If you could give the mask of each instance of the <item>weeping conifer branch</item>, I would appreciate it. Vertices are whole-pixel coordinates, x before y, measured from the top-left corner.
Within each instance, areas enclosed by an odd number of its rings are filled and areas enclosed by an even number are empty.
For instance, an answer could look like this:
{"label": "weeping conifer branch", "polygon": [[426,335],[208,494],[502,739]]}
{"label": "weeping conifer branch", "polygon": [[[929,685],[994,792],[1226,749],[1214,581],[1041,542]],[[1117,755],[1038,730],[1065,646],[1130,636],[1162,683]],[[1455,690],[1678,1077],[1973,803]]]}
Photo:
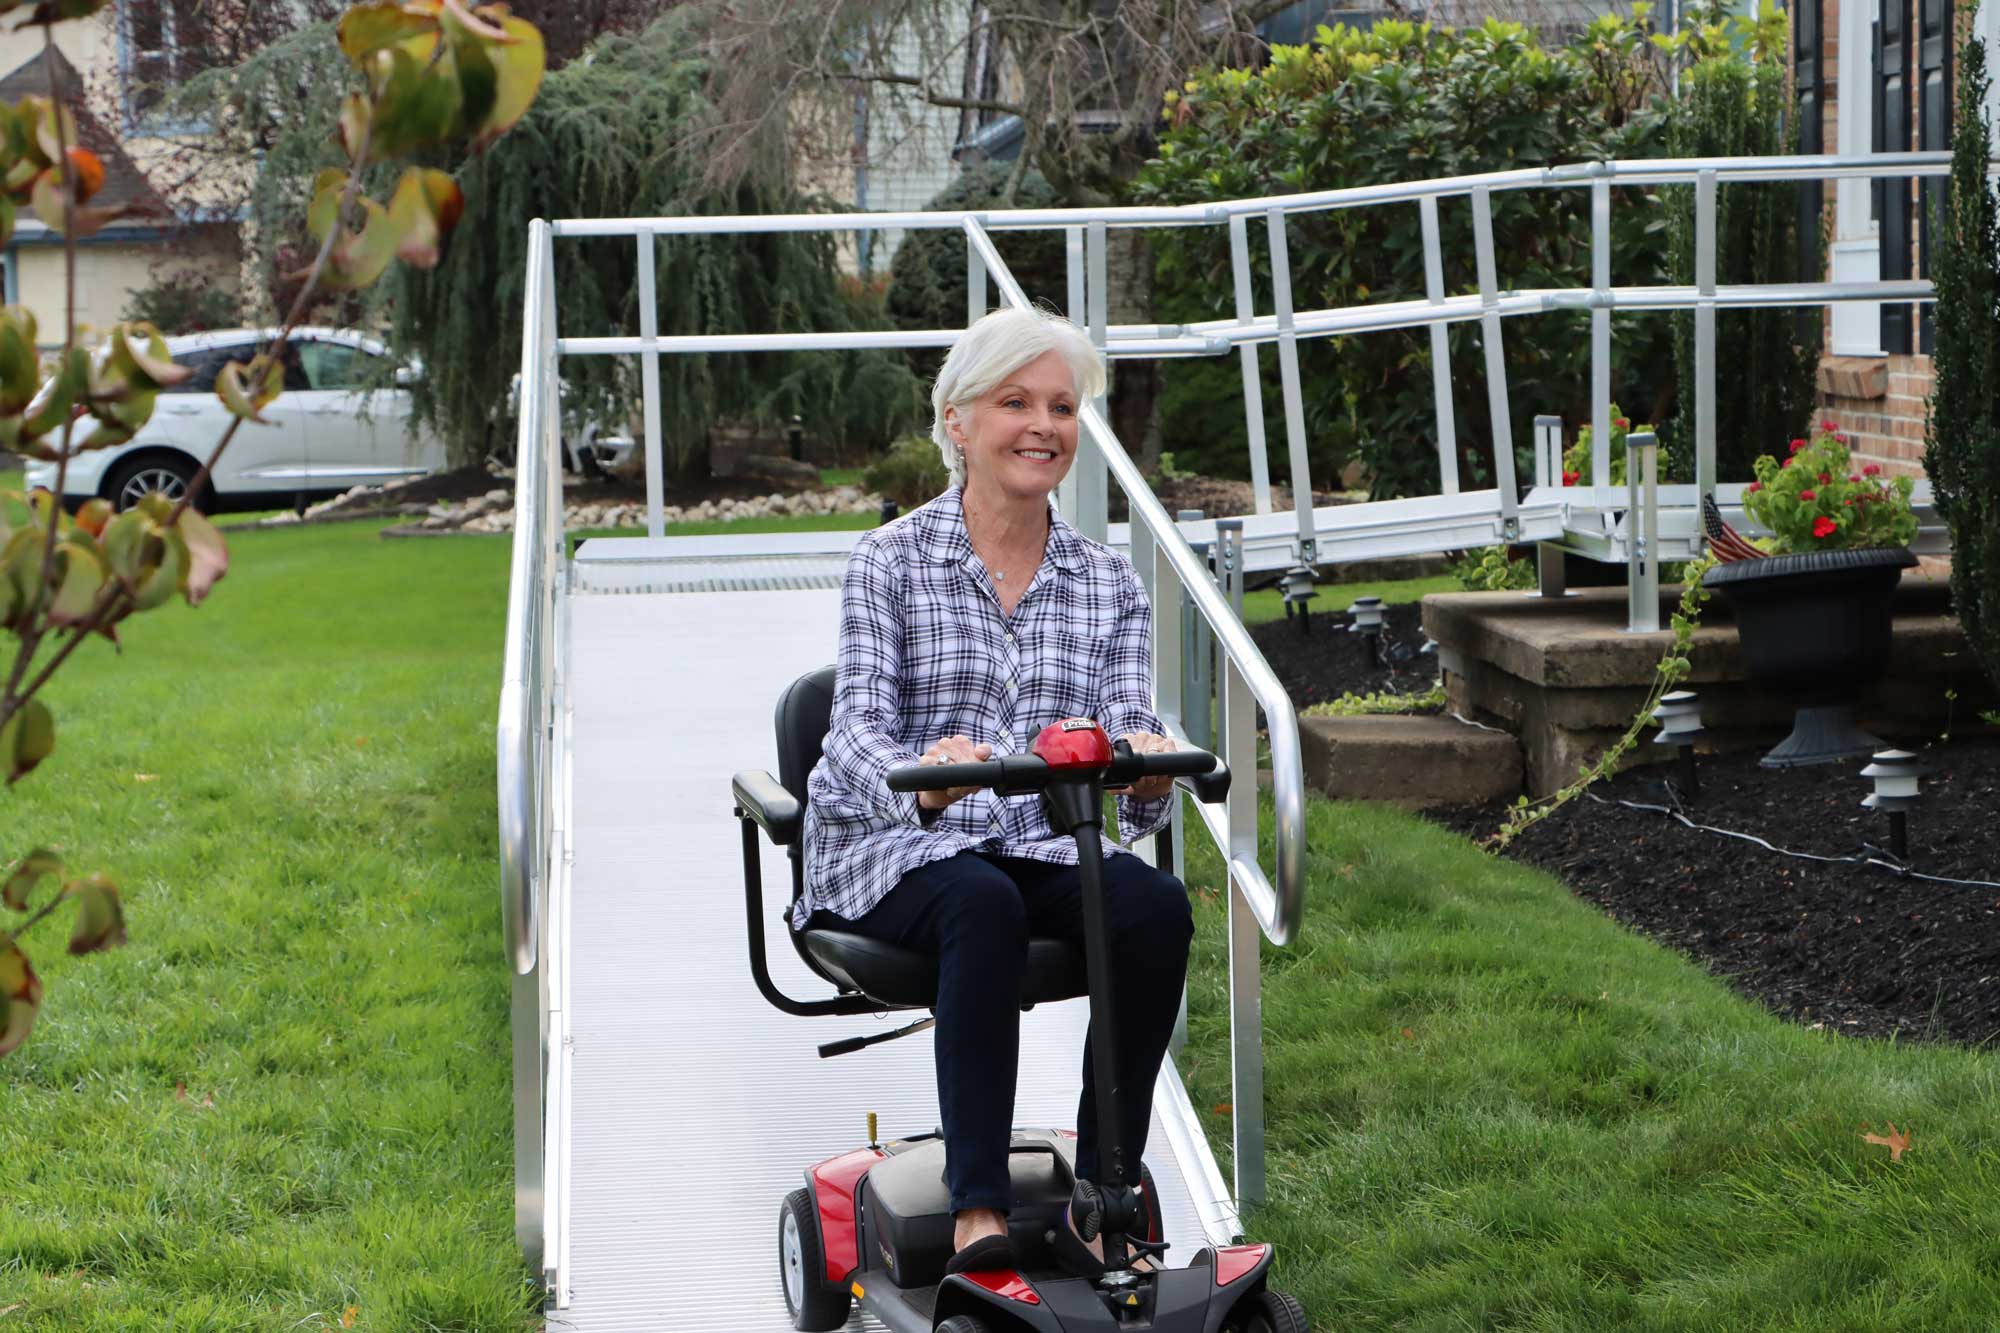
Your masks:
{"label": "weeping conifer branch", "polygon": [[[765,147],[764,169],[745,172],[734,184],[710,185],[687,150],[710,117],[709,70],[687,16],[672,13],[636,36],[604,38],[589,56],[550,74],[532,111],[505,140],[460,173],[469,212],[486,224],[460,234],[436,271],[401,271],[394,293],[395,344],[421,356],[427,371],[415,394],[414,412],[447,440],[505,453],[508,423],[499,412],[518,362],[529,219],[809,212],[810,201],[783,183],[782,141]],[[822,438],[849,445],[877,444],[916,424],[924,394],[900,355],[876,352],[764,353],[662,357],[663,436],[670,467],[700,456],[709,426],[727,416],[776,422],[796,413]],[[833,234],[660,237],[655,257],[661,335],[886,328],[880,305],[840,276]],[[558,328],[577,337],[638,334],[637,242],[628,237],[558,241]],[[637,358],[577,357],[564,361],[565,414],[623,423],[639,399]]]}

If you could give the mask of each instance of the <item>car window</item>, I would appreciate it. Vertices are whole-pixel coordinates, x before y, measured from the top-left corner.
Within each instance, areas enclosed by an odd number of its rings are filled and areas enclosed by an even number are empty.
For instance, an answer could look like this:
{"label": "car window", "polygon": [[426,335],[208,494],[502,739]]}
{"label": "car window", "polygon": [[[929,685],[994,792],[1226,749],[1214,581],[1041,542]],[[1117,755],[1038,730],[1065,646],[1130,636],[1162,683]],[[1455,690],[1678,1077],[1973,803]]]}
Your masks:
{"label": "car window", "polygon": [[[188,379],[165,391],[181,393],[214,393],[217,378],[223,366],[233,361],[248,363],[260,349],[252,344],[240,343],[225,346],[196,349],[176,354],[172,360],[194,372]],[[297,343],[288,343],[284,356],[285,373],[282,383],[283,389],[292,391],[307,389],[309,385]]]}
{"label": "car window", "polygon": [[361,349],[349,345],[315,340],[303,344],[300,349],[305,372],[311,388],[319,390],[357,390],[371,387],[378,370],[374,363],[376,359]]}
{"label": "car window", "polygon": [[209,393],[214,391],[217,377],[222,367],[234,359],[248,360],[254,350],[247,343],[230,346],[210,347],[186,351],[173,356],[174,363],[191,370],[193,374],[181,383],[166,388],[164,392],[185,393]]}

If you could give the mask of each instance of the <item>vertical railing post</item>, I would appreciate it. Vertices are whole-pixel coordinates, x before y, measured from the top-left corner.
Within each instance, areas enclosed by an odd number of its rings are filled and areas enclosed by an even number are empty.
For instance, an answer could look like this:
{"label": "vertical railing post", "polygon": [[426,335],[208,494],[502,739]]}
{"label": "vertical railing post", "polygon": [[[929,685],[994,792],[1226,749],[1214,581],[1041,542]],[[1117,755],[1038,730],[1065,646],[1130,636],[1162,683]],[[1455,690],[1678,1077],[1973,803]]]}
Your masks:
{"label": "vertical railing post", "polygon": [[[1260,1203],[1267,1197],[1265,1180],[1260,966],[1262,930],[1232,876],[1230,881],[1228,929],[1233,1142],[1238,1206]],[[1220,663],[1220,753],[1233,775],[1226,811],[1230,842],[1224,853],[1225,869],[1239,857],[1255,863],[1259,846],[1259,807],[1256,762],[1255,702],[1234,660],[1224,655]],[[1216,557],[1223,590],[1234,614],[1241,619],[1244,582],[1243,520],[1223,519],[1216,523]]]}
{"label": "vertical railing post", "polygon": [[1648,431],[1626,436],[1627,461],[1628,629],[1632,632],[1652,632],[1660,629],[1659,610],[1657,450],[1655,436]]}
{"label": "vertical railing post", "polygon": [[[641,230],[635,239],[638,249],[638,294],[641,338],[646,342],[642,357],[642,391],[645,437],[645,469],[647,500],[647,535],[651,538],[663,538],[664,459],[661,425],[660,354],[657,346],[658,312],[655,266],[657,239],[650,230]],[[553,405],[559,412],[560,402]]]}
{"label": "vertical railing post", "polygon": [[1471,195],[1475,234],[1475,254],[1482,313],[1482,335],[1494,456],[1494,471],[1503,539],[1511,541],[1519,535],[1518,498],[1504,355],[1502,323],[1498,307],[1498,284],[1489,187],[1475,187]]}
{"label": "vertical railing post", "polygon": [[[1181,702],[1183,729],[1189,740],[1198,748],[1213,748],[1213,725],[1212,635],[1205,620],[1192,612],[1192,599],[1188,590],[1183,586],[1179,591],[1181,605]],[[1204,516],[1202,509],[1185,509],[1176,513],[1177,522],[1200,522]],[[1191,542],[1191,549],[1206,563],[1210,560],[1211,544],[1206,542]]]}
{"label": "vertical railing post", "polygon": [[1593,180],[1591,188],[1592,226],[1592,392],[1591,401],[1593,442],[1591,462],[1591,486],[1609,486],[1611,424],[1610,395],[1612,363],[1611,321],[1611,204],[1609,179]]}
{"label": "vertical railing post", "polygon": [[[1082,535],[1100,542],[1105,540],[1108,527],[1108,473],[1101,451],[1094,440],[1079,436],[1078,451],[1071,471],[1077,476],[1076,509],[1070,519]],[[1087,333],[1102,358],[1107,340],[1107,290],[1106,223],[1094,220],[1086,226],[1086,285]],[[1100,395],[1095,404],[1100,415],[1105,415],[1109,382],[1107,376],[1107,395]]]}
{"label": "vertical railing post", "polygon": [[1697,503],[1713,493],[1716,481],[1716,252],[1717,174],[1712,168],[1697,173],[1695,226],[1697,306],[1695,313],[1696,384],[1695,389]]}
{"label": "vertical railing post", "polygon": [[[1083,227],[1079,225],[1063,227],[1065,243],[1067,318],[1081,329],[1088,327],[1088,314],[1086,302],[1085,248]],[[1057,488],[1057,504],[1062,513],[1074,521],[1078,515],[1078,501],[1081,471],[1073,465]],[[1087,447],[1085,441],[1080,437],[1079,450]]]}
{"label": "vertical railing post", "polygon": [[967,252],[967,311],[966,326],[969,328],[987,313],[988,279],[984,258],[968,239]]}
{"label": "vertical railing post", "polygon": [[[1455,419],[1451,388],[1448,331],[1444,322],[1432,322],[1429,329],[1432,358],[1433,393],[1438,435],[1437,444],[1442,494],[1456,494],[1459,488]],[[1437,198],[1427,194],[1419,202],[1425,269],[1427,301],[1434,306],[1442,306],[1445,297]]]}
{"label": "vertical railing post", "polygon": [[1304,416],[1285,213],[1275,206],[1266,213],[1270,249],[1282,390],[1297,530],[1296,558],[1308,577],[1317,562],[1314,504]]}
{"label": "vertical railing post", "polygon": [[[1254,512],[1262,514],[1271,512],[1269,468],[1258,346],[1252,341],[1239,346]],[[1247,241],[1247,217],[1241,213],[1232,213],[1228,222],[1236,316],[1239,323],[1248,324],[1256,317]]]}

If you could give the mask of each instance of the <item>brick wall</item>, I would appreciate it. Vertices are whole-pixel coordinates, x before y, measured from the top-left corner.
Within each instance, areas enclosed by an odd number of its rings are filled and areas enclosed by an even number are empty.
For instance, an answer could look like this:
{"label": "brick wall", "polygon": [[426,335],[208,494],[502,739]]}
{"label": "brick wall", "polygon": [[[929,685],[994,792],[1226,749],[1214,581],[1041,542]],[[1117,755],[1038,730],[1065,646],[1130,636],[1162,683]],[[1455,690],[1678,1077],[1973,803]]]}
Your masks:
{"label": "brick wall", "polygon": [[1929,355],[1892,355],[1884,357],[1837,356],[1823,353],[1818,372],[1819,402],[1825,417],[1833,419],[1849,437],[1849,447],[1860,462],[1879,462],[1888,474],[1922,476],[1922,455],[1928,396],[1933,382]]}
{"label": "brick wall", "polygon": [[[1834,419],[1850,437],[1850,447],[1859,461],[1880,463],[1889,475],[1922,476],[1923,440],[1932,375],[1930,356],[1921,354],[1868,357],[1836,356],[1831,350],[1831,319],[1824,322],[1818,401],[1824,417]],[[1823,138],[1826,153],[1836,152],[1838,144],[1839,48],[1841,0],[1822,0]],[[1824,209],[1830,225],[1835,204],[1834,184],[1826,183]],[[1913,40],[1911,76],[1915,77],[1915,46]]]}

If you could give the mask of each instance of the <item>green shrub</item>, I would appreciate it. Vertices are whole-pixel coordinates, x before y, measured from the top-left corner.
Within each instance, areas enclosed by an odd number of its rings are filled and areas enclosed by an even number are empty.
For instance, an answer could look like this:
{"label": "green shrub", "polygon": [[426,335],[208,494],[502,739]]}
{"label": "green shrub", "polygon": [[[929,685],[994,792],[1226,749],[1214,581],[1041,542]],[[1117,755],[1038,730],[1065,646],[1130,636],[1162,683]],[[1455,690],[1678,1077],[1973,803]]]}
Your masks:
{"label": "green shrub", "polygon": [[[910,231],[899,246],[890,265],[885,305],[890,319],[900,329],[960,328],[965,325],[967,309],[967,246],[965,236],[956,229]],[[1061,310],[1067,301],[1067,265],[1063,235],[1060,231],[1000,232],[993,234],[994,245],[1031,300]],[[964,171],[927,203],[932,211],[996,209],[1012,163],[982,164]],[[1060,206],[1054,190],[1040,173],[1029,169],[1018,186],[1011,207],[1044,208]],[[934,378],[943,360],[944,349],[912,349],[908,354],[911,367],[926,382]],[[989,291],[989,306],[996,303]]]}
{"label": "green shrub", "polygon": [[1988,84],[1985,49],[1976,32],[1963,43],[1959,56],[1952,167],[1944,212],[1933,231],[1936,285],[1934,376],[1923,463],[1934,486],[1936,508],[1948,526],[1952,545],[1951,586],[1954,608],[1988,678],[2000,685],[2000,219],[1986,179],[1986,164],[1993,150],[1992,131],[1983,110]]}
{"label": "green shrub", "polygon": [[950,477],[936,444],[930,437],[911,435],[897,439],[885,455],[866,468],[863,479],[867,489],[894,501],[906,511],[943,493],[950,484]]}
{"label": "green shrub", "polygon": [[[1607,16],[1567,47],[1546,51],[1524,26],[1494,20],[1462,33],[1403,21],[1381,21],[1368,31],[1322,26],[1310,46],[1278,46],[1264,70],[1220,70],[1194,80],[1171,101],[1158,155],[1134,181],[1135,203],[1183,203],[1392,182],[1602,158],[1657,155],[1664,119],[1650,98],[1659,87],[1643,21]],[[1311,466],[1324,485],[1353,457],[1365,461],[1377,497],[1437,490],[1436,430],[1429,331],[1415,329],[1304,341],[1299,345]],[[1400,205],[1295,215],[1287,222],[1295,307],[1303,309],[1423,299],[1425,286],[1419,209]],[[1532,417],[1550,411],[1576,420],[1588,414],[1588,315],[1564,312],[1508,322],[1504,348],[1521,476],[1532,464]],[[1504,288],[1589,286],[1589,191],[1534,189],[1491,196]],[[1163,365],[1161,415],[1163,446],[1202,472],[1248,475],[1238,365],[1231,359]],[[1220,228],[1187,228],[1157,233],[1156,304],[1166,322],[1212,319],[1235,309],[1227,234]],[[1492,427],[1486,410],[1478,325],[1457,322],[1446,332],[1460,380],[1456,403],[1460,477],[1467,486],[1491,485]],[[1656,282],[1666,259],[1654,199],[1643,190],[1614,191],[1613,227],[1621,281]],[[1667,364],[1664,321],[1628,317],[1614,323],[1617,389],[1636,409],[1650,409],[1657,389],[1644,378]],[[1476,289],[1469,204],[1458,198],[1441,206],[1446,290]],[[1277,379],[1268,348],[1262,361],[1274,475],[1286,472]],[[1249,227],[1259,309],[1271,310],[1268,249],[1260,219]]]}
{"label": "green shrub", "polygon": [[120,319],[126,321],[145,321],[176,335],[236,327],[244,322],[239,297],[233,289],[215,285],[211,274],[187,271],[168,274],[151,284],[130,293]]}
{"label": "green shrub", "polygon": [[1449,572],[1466,591],[1494,591],[1526,589],[1537,586],[1537,571],[1533,560],[1512,557],[1507,546],[1495,546],[1467,552],[1464,557],[1450,566]]}
{"label": "green shrub", "polygon": [[[1732,45],[1714,39],[1724,16],[1718,5],[1696,10],[1691,28],[1684,43],[1697,60],[1683,75],[1668,134],[1671,156],[1788,155],[1797,151],[1796,104],[1788,98],[1784,21],[1736,19],[1729,25],[1741,40]],[[1815,311],[1808,339],[1797,311],[1778,307],[1719,311],[1716,320],[1716,481],[1741,481],[1750,475],[1760,439],[1803,429],[1813,414],[1820,325]],[[1799,236],[1797,184],[1749,184],[1719,185],[1716,206],[1716,281],[1722,285],[1799,281],[1801,244],[1816,248],[1820,238]],[[1672,435],[1666,442],[1666,468],[1683,479],[1694,479],[1694,311],[1674,314],[1673,361],[1680,390]],[[1694,186],[1675,186],[1665,197],[1673,283],[1694,282]]]}

